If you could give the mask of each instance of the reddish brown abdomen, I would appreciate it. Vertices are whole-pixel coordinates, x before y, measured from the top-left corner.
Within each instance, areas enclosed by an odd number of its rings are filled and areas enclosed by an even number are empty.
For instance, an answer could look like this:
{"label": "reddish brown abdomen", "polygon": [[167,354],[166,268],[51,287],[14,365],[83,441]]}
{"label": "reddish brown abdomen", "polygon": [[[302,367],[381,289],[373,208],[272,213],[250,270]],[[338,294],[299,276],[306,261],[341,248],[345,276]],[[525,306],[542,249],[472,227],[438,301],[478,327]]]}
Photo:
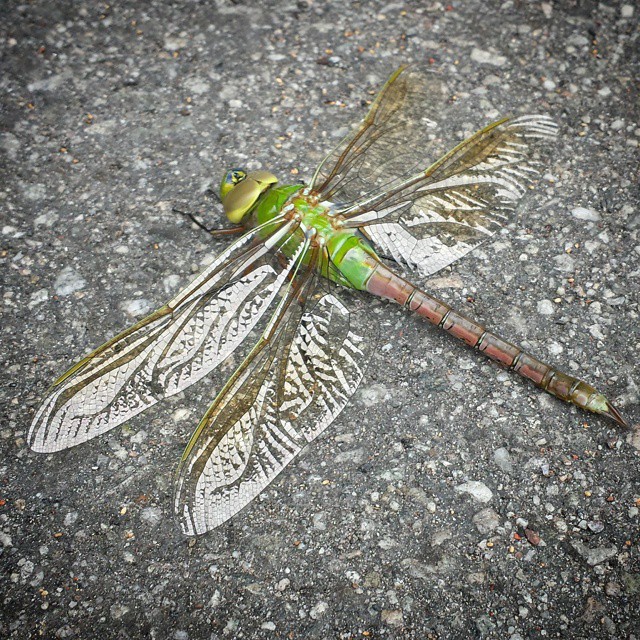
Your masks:
{"label": "reddish brown abdomen", "polygon": [[395,301],[420,315],[470,346],[479,350],[492,359],[530,380],[537,386],[559,398],[593,412],[609,416],[622,425],[627,425],[616,409],[595,388],[583,381],[563,373],[528,354],[518,347],[506,341],[497,335],[488,331],[484,327],[454,310],[447,304],[422,291],[380,263],[366,284],[366,290],[375,295]]}

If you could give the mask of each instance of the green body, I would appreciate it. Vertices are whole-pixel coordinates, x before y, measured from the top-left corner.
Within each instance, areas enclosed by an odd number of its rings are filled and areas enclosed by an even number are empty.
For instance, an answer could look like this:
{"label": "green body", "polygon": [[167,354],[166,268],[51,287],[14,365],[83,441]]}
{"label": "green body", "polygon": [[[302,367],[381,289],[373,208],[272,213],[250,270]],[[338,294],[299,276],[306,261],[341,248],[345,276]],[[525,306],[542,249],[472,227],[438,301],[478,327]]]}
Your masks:
{"label": "green body", "polygon": [[[302,194],[302,185],[284,185],[271,188],[261,195],[246,222],[247,226],[255,226],[267,223],[282,214],[284,208],[290,206],[291,215],[301,215],[301,223],[290,239],[280,247],[280,251],[289,258],[304,237],[305,231],[315,230],[317,240],[321,239],[327,249],[326,256],[319,262],[318,269],[325,276],[341,285],[360,290],[366,290],[366,285],[379,262],[377,255],[369,243],[357,230],[344,227],[340,218],[333,215],[331,206],[327,203],[318,203],[313,197]],[[309,262],[310,251],[304,261]]]}

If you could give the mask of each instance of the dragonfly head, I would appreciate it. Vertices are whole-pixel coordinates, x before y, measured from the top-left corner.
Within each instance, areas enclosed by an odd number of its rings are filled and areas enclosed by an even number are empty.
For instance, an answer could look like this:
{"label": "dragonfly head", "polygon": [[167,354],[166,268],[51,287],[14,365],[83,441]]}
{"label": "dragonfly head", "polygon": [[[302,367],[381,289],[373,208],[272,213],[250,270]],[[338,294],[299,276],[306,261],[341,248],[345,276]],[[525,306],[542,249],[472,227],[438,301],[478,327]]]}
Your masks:
{"label": "dragonfly head", "polygon": [[271,173],[264,171],[256,171],[248,173],[243,169],[233,168],[224,175],[220,188],[220,195],[225,214],[231,222],[238,224],[253,207],[262,193],[278,182],[277,178]]}

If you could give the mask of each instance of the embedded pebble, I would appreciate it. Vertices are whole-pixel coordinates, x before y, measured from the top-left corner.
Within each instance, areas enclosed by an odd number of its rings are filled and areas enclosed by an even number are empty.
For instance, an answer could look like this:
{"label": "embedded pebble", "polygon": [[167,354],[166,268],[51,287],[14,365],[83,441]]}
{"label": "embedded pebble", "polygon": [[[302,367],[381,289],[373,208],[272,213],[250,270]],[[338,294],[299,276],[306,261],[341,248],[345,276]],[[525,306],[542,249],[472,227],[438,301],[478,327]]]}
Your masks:
{"label": "embedded pebble", "polygon": [[588,46],[590,41],[586,36],[579,34],[573,34],[567,39],[567,43],[572,45],[579,46]]}
{"label": "embedded pebble", "polygon": [[149,313],[153,309],[153,305],[151,301],[145,298],[126,300],[124,300],[119,307],[130,316],[135,318]]}
{"label": "embedded pebble", "polygon": [[502,470],[507,473],[511,473],[513,469],[513,466],[510,453],[506,448],[500,447],[494,451],[493,456],[494,463]]}
{"label": "embedded pebble", "polygon": [[192,413],[189,409],[185,408],[178,408],[172,415],[172,420],[175,424],[179,424],[191,418]]}
{"label": "embedded pebble", "polygon": [[500,516],[492,509],[488,508],[476,513],[473,517],[473,522],[481,535],[489,535],[500,526]]}
{"label": "embedded pebble", "polygon": [[128,606],[118,603],[110,606],[110,611],[111,617],[117,620],[121,619],[124,616],[131,610]]}
{"label": "embedded pebble", "polygon": [[555,311],[555,307],[552,301],[547,299],[544,299],[537,302],[537,310],[539,314],[546,315],[552,315]]}
{"label": "embedded pebble", "polygon": [[560,343],[553,341],[548,343],[547,347],[549,352],[553,355],[557,355],[561,354],[564,350],[564,348]]}
{"label": "embedded pebble", "polygon": [[287,587],[291,584],[290,580],[287,578],[283,578],[277,583],[276,588],[277,590],[281,592],[285,591]]}
{"label": "embedded pebble", "polygon": [[580,220],[588,221],[597,222],[601,220],[601,215],[596,210],[581,207],[577,207],[571,210],[571,215],[576,218]]}
{"label": "embedded pebble", "polygon": [[403,614],[401,610],[393,610],[383,609],[381,612],[381,621],[386,625],[398,627],[403,625],[404,621]]}
{"label": "embedded pebble", "polygon": [[50,227],[54,226],[58,219],[58,215],[53,212],[45,212],[35,218],[33,222],[36,227],[41,226]]}
{"label": "embedded pebble", "polygon": [[593,301],[589,306],[589,313],[597,316],[601,315],[602,311],[602,304],[597,301]]}
{"label": "embedded pebble", "polygon": [[18,158],[18,151],[21,145],[20,141],[17,136],[10,132],[4,132],[0,134],[0,146],[6,153],[10,160],[15,160]]}
{"label": "embedded pebble", "polygon": [[563,253],[553,258],[557,269],[562,272],[566,273],[570,273],[574,271],[575,267],[575,261],[568,253]]}
{"label": "embedded pebble", "polygon": [[378,541],[378,545],[381,549],[386,550],[392,549],[398,546],[398,542],[392,538],[386,537]]}
{"label": "embedded pebble", "polygon": [[466,493],[473,497],[477,501],[483,503],[489,502],[494,495],[487,485],[479,481],[469,481],[461,485],[455,487],[456,491],[462,493]]}
{"label": "embedded pebble", "polygon": [[373,571],[366,574],[363,582],[363,586],[369,588],[375,588],[379,587],[382,581],[382,576],[377,572]]}
{"label": "embedded pebble", "polygon": [[503,56],[484,50],[477,48],[473,48],[470,56],[472,60],[481,64],[485,64],[495,66],[502,66],[506,64],[507,58]]}
{"label": "embedded pebble", "polygon": [[637,450],[640,450],[640,428],[636,427],[635,429],[626,436],[626,442],[632,446]]}
{"label": "embedded pebble", "polygon": [[140,519],[144,522],[152,526],[157,524],[163,519],[162,508],[153,506],[151,507],[147,507],[141,510]]}
{"label": "embedded pebble", "polygon": [[571,541],[571,545],[582,558],[591,566],[595,566],[600,564],[612,557],[616,555],[618,551],[617,547],[613,545],[609,546],[603,546],[591,548],[579,541]]}
{"label": "embedded pebble", "polygon": [[359,448],[346,451],[342,452],[335,456],[335,463],[340,464],[348,463],[352,465],[356,465],[360,464],[364,461],[365,457],[365,453],[363,448]]}
{"label": "embedded pebble", "polygon": [[200,95],[204,95],[210,92],[211,88],[210,83],[202,79],[196,78],[187,79],[184,84],[186,90],[193,94]]}
{"label": "embedded pebble", "polygon": [[56,295],[63,296],[69,295],[86,287],[86,282],[84,278],[71,267],[66,267],[61,272],[54,282],[54,288]]}
{"label": "embedded pebble", "polygon": [[49,292],[45,289],[41,289],[31,294],[29,302],[27,306],[31,309],[45,301],[49,298]]}
{"label": "embedded pebble", "polygon": [[263,585],[261,583],[257,582],[254,582],[247,584],[244,588],[249,592],[252,594],[257,595],[261,594],[263,589]]}
{"label": "embedded pebble", "polygon": [[53,91],[61,87],[64,83],[69,81],[68,74],[62,73],[48,76],[47,78],[29,83],[27,87],[30,92],[45,91]]}
{"label": "embedded pebble", "polygon": [[384,386],[380,384],[375,384],[359,389],[358,394],[361,401],[367,408],[380,403],[388,401],[390,399],[391,395],[388,389]]}
{"label": "embedded pebble", "polygon": [[599,533],[603,531],[604,529],[604,525],[602,522],[596,521],[588,521],[587,525],[590,530],[595,533]]}
{"label": "embedded pebble", "polygon": [[29,576],[33,573],[35,566],[33,562],[29,560],[25,560],[21,565],[20,573],[22,582],[25,582]]}
{"label": "embedded pebble", "polygon": [[431,539],[431,546],[440,546],[448,540],[452,538],[452,534],[450,530],[446,529],[442,529],[433,533]]}
{"label": "embedded pebble", "polygon": [[177,51],[186,47],[188,42],[186,38],[182,37],[172,36],[166,36],[164,39],[164,48],[168,51],[172,52]]}
{"label": "embedded pebble", "polygon": [[148,436],[147,432],[143,429],[140,430],[133,435],[131,436],[130,441],[134,444],[140,444],[146,440]]}
{"label": "embedded pebble", "polygon": [[180,284],[183,280],[183,278],[176,274],[172,274],[165,277],[162,281],[164,291],[169,295],[175,294]]}
{"label": "embedded pebble", "polygon": [[324,615],[328,609],[328,603],[325,601],[321,601],[314,605],[311,609],[309,614],[312,619],[317,620],[324,616]]}
{"label": "embedded pebble", "polygon": [[326,512],[319,512],[321,513],[314,514],[312,519],[313,521],[313,529],[320,531],[325,531],[327,527],[326,520]]}

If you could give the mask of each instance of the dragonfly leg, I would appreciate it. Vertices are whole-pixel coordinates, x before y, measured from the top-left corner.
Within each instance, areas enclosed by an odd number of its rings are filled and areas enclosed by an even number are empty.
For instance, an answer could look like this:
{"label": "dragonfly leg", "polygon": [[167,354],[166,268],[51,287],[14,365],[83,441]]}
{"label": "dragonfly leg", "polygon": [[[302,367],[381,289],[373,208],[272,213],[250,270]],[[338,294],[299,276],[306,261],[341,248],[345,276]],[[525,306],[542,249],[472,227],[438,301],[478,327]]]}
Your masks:
{"label": "dragonfly leg", "polygon": [[491,359],[516,372],[547,392],[563,400],[589,411],[609,417],[622,426],[627,427],[627,423],[612,403],[592,386],[578,378],[565,374],[535,358],[521,349],[489,331],[481,325],[457,312],[445,303],[420,290],[381,264],[365,286],[369,292],[393,300],[419,314],[430,322],[483,353]]}
{"label": "dragonfly leg", "polygon": [[243,226],[239,226],[219,229],[209,228],[196,218],[192,213],[183,211],[173,206],[173,212],[184,216],[188,218],[201,229],[205,231],[209,234],[215,237],[233,235],[247,230]]}

